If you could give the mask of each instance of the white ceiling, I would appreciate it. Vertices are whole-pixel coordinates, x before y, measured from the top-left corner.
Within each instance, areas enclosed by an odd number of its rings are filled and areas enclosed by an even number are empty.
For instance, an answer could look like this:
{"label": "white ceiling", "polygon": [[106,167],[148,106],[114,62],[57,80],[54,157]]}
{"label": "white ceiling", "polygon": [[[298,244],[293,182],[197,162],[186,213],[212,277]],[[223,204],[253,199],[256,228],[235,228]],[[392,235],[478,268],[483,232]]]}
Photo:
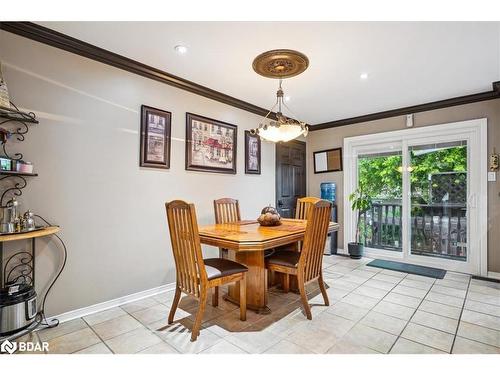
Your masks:
{"label": "white ceiling", "polygon": [[[375,22],[160,22],[40,22],[45,26],[93,44],[262,107],[269,108],[274,104],[277,82],[257,75],[251,67],[253,57],[268,49],[285,48],[300,50],[310,58],[310,66],[303,74],[284,81],[285,94],[291,97],[289,105],[299,119],[314,124],[490,90],[492,82],[500,80],[500,23],[468,22],[413,23]],[[184,43],[189,49],[186,55],[177,55],[173,47]],[[369,78],[361,81],[360,73],[368,72]]]}

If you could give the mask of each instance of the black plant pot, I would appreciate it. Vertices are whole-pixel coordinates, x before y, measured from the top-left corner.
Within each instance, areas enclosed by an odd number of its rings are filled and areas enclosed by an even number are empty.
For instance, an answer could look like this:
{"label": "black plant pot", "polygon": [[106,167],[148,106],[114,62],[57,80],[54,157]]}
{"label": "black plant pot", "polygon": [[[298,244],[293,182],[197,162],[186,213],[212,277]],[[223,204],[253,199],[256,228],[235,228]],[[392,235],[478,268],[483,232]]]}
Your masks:
{"label": "black plant pot", "polygon": [[361,259],[363,255],[364,249],[364,245],[360,243],[356,243],[352,242],[350,243],[348,243],[348,250],[349,254],[352,259]]}

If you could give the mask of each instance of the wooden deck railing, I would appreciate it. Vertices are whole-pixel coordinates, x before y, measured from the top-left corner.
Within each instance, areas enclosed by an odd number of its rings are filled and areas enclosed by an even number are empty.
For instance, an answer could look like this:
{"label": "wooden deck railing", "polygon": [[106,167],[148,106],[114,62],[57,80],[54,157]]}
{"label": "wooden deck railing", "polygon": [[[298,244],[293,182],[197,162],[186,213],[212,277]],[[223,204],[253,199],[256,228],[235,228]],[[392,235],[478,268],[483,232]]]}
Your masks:
{"label": "wooden deck railing", "polygon": [[[411,253],[416,254],[443,257],[459,260],[465,260],[467,248],[466,204],[412,204],[411,227]],[[373,203],[372,208],[361,217],[361,225],[362,241],[367,247],[397,251],[402,251],[402,206],[401,201],[382,201]]]}

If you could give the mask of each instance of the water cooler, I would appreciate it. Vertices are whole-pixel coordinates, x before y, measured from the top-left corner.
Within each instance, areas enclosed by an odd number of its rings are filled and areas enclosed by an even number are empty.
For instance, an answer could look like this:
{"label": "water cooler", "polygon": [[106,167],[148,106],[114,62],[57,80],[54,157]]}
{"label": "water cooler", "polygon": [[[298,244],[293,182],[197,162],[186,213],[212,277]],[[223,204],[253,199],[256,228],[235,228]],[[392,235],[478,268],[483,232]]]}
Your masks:
{"label": "water cooler", "polygon": [[[338,218],[336,200],[336,184],[332,182],[324,182],[320,184],[321,198],[332,202],[332,215],[331,220],[338,223]],[[330,255],[337,254],[338,236],[338,232],[335,231],[328,235],[331,237],[330,242]]]}

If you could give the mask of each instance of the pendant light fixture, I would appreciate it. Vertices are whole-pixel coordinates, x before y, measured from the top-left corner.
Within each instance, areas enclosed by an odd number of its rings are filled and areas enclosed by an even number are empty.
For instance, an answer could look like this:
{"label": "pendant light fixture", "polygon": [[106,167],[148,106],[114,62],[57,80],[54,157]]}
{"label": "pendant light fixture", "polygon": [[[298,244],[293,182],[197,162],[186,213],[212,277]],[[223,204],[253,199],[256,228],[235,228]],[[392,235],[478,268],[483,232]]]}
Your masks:
{"label": "pendant light fixture", "polygon": [[[297,120],[290,109],[285,103],[284,98],[284,92],[282,88],[282,80],[299,74],[306,70],[309,64],[308,58],[303,54],[297,51],[280,49],[265,52],[256,57],[253,62],[253,69],[259,74],[265,77],[279,79],[279,87],[276,95],[277,97],[275,104],[261,121],[257,128],[251,130],[251,134],[257,134],[263,139],[274,142],[287,142],[302,135],[307,136],[308,130],[308,126],[305,122]],[[283,114],[284,108],[293,118],[288,117]]]}

